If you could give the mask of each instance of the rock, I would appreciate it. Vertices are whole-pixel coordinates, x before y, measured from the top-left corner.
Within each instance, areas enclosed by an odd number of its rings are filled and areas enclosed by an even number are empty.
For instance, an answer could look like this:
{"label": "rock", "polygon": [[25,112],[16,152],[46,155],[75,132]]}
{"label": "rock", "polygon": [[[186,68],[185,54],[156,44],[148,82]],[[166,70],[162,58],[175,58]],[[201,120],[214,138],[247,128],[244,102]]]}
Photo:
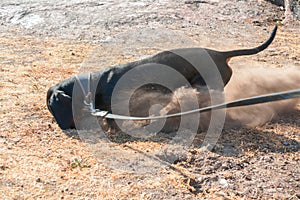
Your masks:
{"label": "rock", "polygon": [[222,186],[223,187],[228,187],[228,183],[227,180],[222,178],[222,180],[221,178],[219,182]]}

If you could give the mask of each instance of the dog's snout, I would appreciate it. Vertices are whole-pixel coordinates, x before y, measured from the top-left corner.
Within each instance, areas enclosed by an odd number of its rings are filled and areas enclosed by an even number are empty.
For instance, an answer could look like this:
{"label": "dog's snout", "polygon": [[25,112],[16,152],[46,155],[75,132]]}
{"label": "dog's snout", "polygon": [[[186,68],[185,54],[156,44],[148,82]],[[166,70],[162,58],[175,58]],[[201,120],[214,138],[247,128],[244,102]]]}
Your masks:
{"label": "dog's snout", "polygon": [[47,92],[47,93],[46,103],[48,107],[49,109],[49,105],[51,97],[53,93],[53,87],[51,87]]}
{"label": "dog's snout", "polygon": [[74,128],[74,122],[72,112],[72,101],[70,96],[66,94],[65,93],[65,92],[54,87],[51,87],[47,92],[47,106],[52,115],[54,116],[55,120],[61,128],[65,130],[65,129]]}

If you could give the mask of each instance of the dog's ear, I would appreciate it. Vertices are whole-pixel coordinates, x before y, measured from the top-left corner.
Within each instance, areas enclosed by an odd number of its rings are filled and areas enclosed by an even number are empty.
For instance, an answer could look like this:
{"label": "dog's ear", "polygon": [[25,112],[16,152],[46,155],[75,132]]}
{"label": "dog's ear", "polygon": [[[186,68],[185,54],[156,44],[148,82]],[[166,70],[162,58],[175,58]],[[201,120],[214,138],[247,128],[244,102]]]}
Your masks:
{"label": "dog's ear", "polygon": [[47,105],[50,111],[53,115],[60,128],[64,129],[68,129],[75,128],[73,117],[72,106],[72,98],[68,95],[63,92],[65,91],[57,90],[56,91],[52,91],[51,94],[47,94],[48,98]]}
{"label": "dog's ear", "polygon": [[56,93],[56,97],[57,97],[59,101],[61,101],[62,104],[66,104],[67,105],[71,103],[72,103],[71,97],[63,92],[63,91],[58,90]]}
{"label": "dog's ear", "polygon": [[54,107],[53,106],[57,107],[60,106],[67,106],[67,107],[71,105],[72,103],[72,98],[68,95],[64,93],[64,91],[59,90],[51,91],[49,90],[47,94],[47,101],[48,107],[50,106]]}

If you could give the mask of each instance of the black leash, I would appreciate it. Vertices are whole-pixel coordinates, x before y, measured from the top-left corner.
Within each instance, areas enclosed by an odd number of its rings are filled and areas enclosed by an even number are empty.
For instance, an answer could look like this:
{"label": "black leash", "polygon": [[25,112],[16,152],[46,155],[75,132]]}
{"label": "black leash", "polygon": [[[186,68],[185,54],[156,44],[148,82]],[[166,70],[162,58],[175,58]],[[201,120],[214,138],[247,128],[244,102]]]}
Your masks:
{"label": "black leash", "polygon": [[300,88],[298,89],[268,94],[250,97],[237,100],[225,103],[210,106],[193,110],[178,113],[161,116],[141,117],[123,116],[125,115],[112,114],[107,111],[101,111],[97,109],[94,108],[92,102],[88,105],[85,101],[85,105],[89,106],[92,115],[96,117],[102,117],[110,119],[129,120],[148,120],[163,119],[172,117],[176,117],[180,116],[187,115],[199,112],[205,112],[219,109],[246,106],[265,103],[270,102],[290,99],[295,98],[299,98],[300,96]]}

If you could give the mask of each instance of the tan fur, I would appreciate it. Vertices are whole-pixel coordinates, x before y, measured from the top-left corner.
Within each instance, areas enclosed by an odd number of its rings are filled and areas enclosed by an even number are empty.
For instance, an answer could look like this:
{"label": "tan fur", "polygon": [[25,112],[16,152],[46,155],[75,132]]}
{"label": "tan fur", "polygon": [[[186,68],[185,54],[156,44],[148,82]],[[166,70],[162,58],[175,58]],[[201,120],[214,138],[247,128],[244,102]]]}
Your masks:
{"label": "tan fur", "polygon": [[[209,92],[200,92],[193,88],[181,87],[175,91],[171,101],[167,106],[160,111],[160,114],[163,115],[177,113],[184,111],[187,111],[204,107],[211,105],[211,98]],[[183,128],[194,130],[196,125],[198,130],[199,131],[203,131],[207,130],[210,120],[211,116],[211,112],[206,112],[199,114],[192,114],[180,117],[176,117],[168,118],[164,127],[162,131],[165,132],[169,132],[176,131],[180,125]],[[216,91],[211,91],[211,93],[216,93]],[[195,96],[196,98],[196,104],[195,101]]]}

